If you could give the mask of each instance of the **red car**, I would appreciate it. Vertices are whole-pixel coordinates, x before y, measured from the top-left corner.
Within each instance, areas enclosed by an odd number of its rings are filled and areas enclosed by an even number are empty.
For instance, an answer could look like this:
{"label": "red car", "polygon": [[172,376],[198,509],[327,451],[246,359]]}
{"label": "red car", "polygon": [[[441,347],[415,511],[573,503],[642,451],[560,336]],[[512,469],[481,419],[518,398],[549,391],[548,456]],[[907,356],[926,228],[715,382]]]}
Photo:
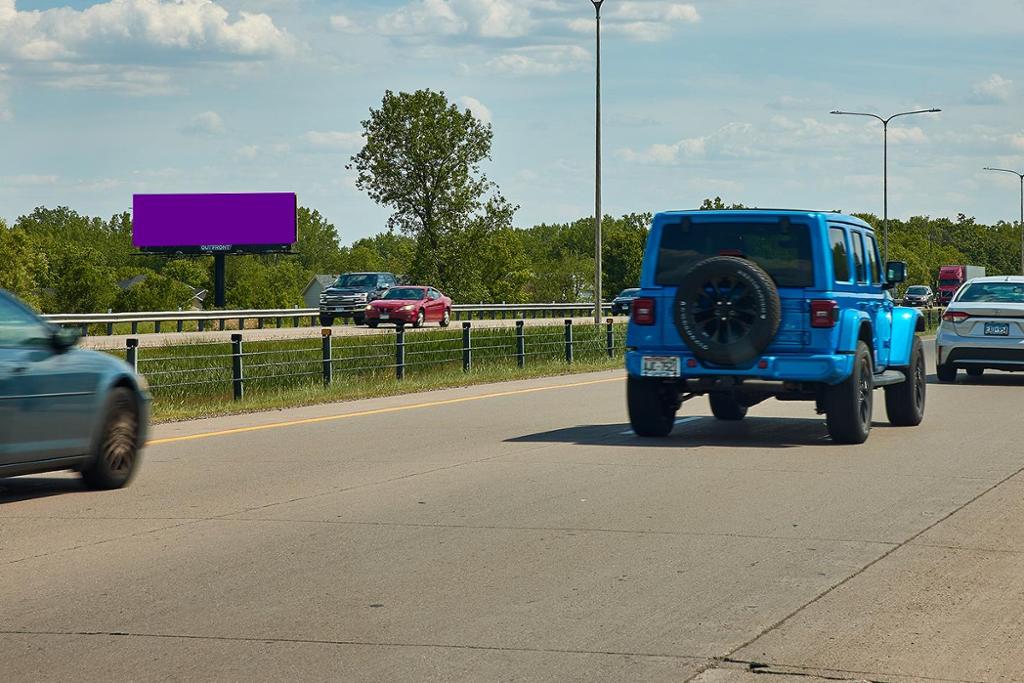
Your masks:
{"label": "red car", "polygon": [[366,307],[365,320],[368,326],[375,327],[382,322],[410,324],[417,328],[429,321],[436,321],[443,327],[448,327],[451,317],[452,300],[434,288],[419,286],[397,286],[389,289],[382,298],[373,301]]}

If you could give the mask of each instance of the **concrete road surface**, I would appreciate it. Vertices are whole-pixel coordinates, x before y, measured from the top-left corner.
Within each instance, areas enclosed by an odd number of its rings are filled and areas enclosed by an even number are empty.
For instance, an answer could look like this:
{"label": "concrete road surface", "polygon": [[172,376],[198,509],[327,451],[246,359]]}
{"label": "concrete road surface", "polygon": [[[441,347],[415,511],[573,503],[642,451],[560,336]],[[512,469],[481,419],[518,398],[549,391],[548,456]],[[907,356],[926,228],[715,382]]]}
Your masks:
{"label": "concrete road surface", "polygon": [[865,446],[833,446],[811,405],[764,402],[741,424],[717,423],[702,398],[686,404],[671,438],[652,441],[633,437],[625,420],[622,373],[609,372],[165,425],[156,428],[139,478],[123,492],[85,493],[73,476],[53,475],[0,482],[0,675],[2,680],[699,681],[710,683],[834,680],[913,681],[1024,681],[1024,378],[998,374],[955,385],[930,384],[926,421],[920,428],[889,428],[878,393],[875,428]]}

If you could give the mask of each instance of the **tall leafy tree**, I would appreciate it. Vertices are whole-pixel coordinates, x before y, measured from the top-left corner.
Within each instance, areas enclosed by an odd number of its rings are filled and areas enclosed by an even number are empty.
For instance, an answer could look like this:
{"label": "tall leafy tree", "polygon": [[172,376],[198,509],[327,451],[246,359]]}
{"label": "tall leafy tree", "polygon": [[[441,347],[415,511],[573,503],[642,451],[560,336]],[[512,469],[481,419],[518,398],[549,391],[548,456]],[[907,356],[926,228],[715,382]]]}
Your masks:
{"label": "tall leafy tree", "polygon": [[356,186],[376,201],[393,209],[387,225],[416,238],[416,249],[408,275],[417,280],[434,284],[457,296],[469,293],[478,283],[466,281],[465,261],[479,256],[476,246],[465,239],[475,221],[483,221],[495,228],[503,227],[514,210],[501,196],[495,184],[488,180],[479,165],[489,159],[493,134],[491,126],[480,121],[468,109],[461,110],[449,101],[444,93],[425,89],[411,93],[386,91],[379,109],[370,109],[370,117],[362,122],[365,144],[347,166],[356,170]]}

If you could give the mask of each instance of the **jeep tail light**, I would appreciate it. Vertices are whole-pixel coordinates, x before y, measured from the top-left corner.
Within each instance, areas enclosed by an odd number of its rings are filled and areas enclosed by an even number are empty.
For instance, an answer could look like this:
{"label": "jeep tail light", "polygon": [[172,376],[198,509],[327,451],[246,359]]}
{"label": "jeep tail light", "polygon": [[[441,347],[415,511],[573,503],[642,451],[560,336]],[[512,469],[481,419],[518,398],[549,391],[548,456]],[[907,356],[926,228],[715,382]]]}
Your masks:
{"label": "jeep tail light", "polygon": [[839,308],[837,302],[833,300],[812,300],[810,303],[811,319],[811,328],[830,328],[834,327],[839,317]]}
{"label": "jeep tail light", "polygon": [[961,311],[950,311],[948,310],[942,314],[942,320],[956,324],[962,322],[971,317],[967,312]]}
{"label": "jeep tail light", "polygon": [[631,313],[633,322],[639,325],[653,325],[655,322],[655,300],[647,297],[641,297],[634,300],[631,305]]}

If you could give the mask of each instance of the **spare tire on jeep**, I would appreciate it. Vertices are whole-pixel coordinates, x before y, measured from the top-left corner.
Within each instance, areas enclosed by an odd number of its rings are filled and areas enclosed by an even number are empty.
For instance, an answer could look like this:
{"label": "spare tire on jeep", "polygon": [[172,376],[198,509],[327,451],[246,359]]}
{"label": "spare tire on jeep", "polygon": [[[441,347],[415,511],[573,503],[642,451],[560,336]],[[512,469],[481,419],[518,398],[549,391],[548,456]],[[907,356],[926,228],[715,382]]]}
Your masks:
{"label": "spare tire on jeep", "polygon": [[681,337],[699,360],[722,366],[736,366],[748,363],[759,357],[775,337],[781,321],[781,305],[778,291],[771,277],[755,263],[742,258],[730,256],[714,256],[699,262],[683,278],[678,287],[674,307],[675,324]]}

